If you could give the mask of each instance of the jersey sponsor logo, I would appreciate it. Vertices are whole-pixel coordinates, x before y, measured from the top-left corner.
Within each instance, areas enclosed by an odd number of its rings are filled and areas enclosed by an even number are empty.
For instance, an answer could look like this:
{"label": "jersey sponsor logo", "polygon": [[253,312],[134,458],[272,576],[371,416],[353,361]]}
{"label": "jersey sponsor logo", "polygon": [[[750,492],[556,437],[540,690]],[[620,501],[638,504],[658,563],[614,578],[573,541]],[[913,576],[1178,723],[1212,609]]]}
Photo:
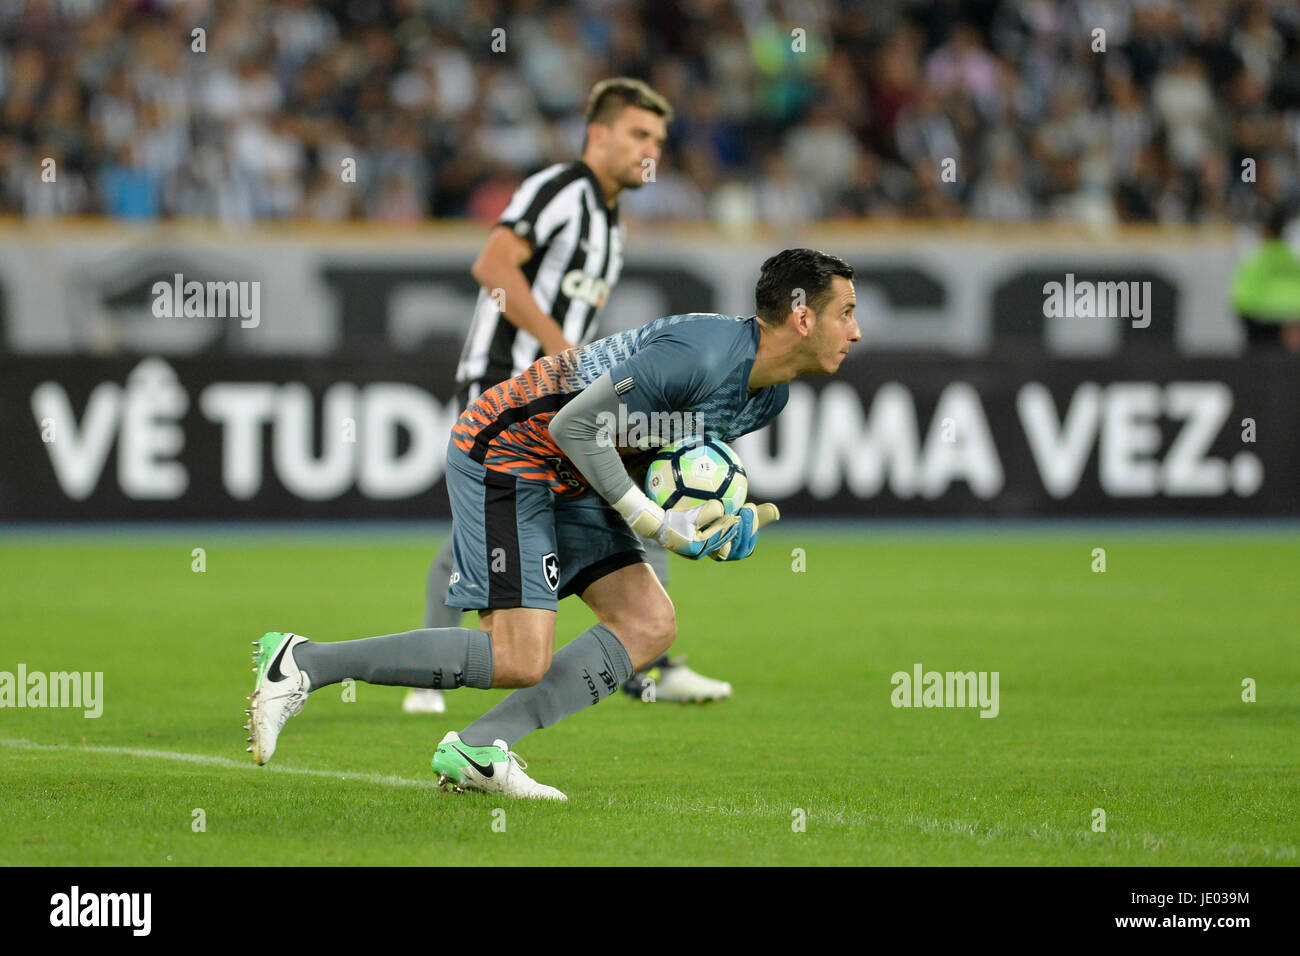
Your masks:
{"label": "jersey sponsor logo", "polygon": [[568,466],[567,460],[559,456],[548,456],[544,459],[551,467],[558,481],[572,488],[579,488],[584,485]]}
{"label": "jersey sponsor logo", "polygon": [[597,308],[603,305],[610,291],[610,285],[599,277],[589,275],[578,268],[567,272],[561,282],[561,291],[567,298],[584,301]]}
{"label": "jersey sponsor logo", "polygon": [[557,590],[560,576],[559,564],[557,555],[553,552],[542,556],[542,569],[545,581],[550,589],[554,592]]}

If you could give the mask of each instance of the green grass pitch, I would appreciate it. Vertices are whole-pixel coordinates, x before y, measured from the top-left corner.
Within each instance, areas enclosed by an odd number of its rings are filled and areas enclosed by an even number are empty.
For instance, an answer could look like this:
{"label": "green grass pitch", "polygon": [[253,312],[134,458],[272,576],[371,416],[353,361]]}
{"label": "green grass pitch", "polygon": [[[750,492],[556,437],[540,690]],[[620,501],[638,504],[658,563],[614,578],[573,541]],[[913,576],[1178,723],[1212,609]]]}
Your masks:
{"label": "green grass pitch", "polygon": [[[1300,842],[1300,654],[1296,586],[1300,541],[1294,534],[1145,533],[1137,530],[914,533],[852,525],[835,534],[796,526],[769,530],[753,559],[733,565],[673,560],[678,646],[702,672],[732,681],[736,697],[717,705],[643,704],[620,695],[520,742],[532,775],[569,793],[567,806],[438,793],[428,763],[438,739],[481,713],[500,693],[456,690],[443,718],[402,715],[402,689],[357,685],[351,702],[337,685],[317,693],[286,727],[272,765],[256,769],[244,751],[242,710],[252,685],[249,642],[267,630],[292,630],[322,641],[361,637],[419,626],[427,565],[438,542],[410,537],[254,537],[195,531],[148,537],[0,538],[0,671],[103,671],[104,715],[89,720],[76,710],[0,709],[0,865],[416,864],[421,865],[636,864],[1297,865]],[[974,709],[896,709],[889,676],[920,664],[927,670],[999,672],[1000,715],[987,720]],[[587,609],[572,599],[560,611],[561,642],[589,626]],[[1106,548],[1106,573],[1092,572],[1094,547]],[[1243,702],[1243,679],[1255,680],[1257,701]],[[192,571],[192,549],[202,547],[207,570]],[[1105,832],[1094,831],[1094,809],[1105,810]]]}

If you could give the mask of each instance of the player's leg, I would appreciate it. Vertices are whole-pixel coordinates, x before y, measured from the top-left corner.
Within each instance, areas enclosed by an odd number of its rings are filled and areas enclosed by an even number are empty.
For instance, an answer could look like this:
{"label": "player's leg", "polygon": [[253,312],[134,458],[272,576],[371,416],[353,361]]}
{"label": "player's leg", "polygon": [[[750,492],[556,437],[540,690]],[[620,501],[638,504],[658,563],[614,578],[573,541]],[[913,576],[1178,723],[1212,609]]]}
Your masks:
{"label": "player's leg", "polygon": [[[456,627],[461,624],[465,612],[462,608],[450,606],[445,602],[450,585],[450,577],[454,570],[454,551],[452,538],[450,534],[443,542],[431,563],[426,588],[426,598],[424,624],[426,628]],[[432,688],[410,688],[403,701],[402,708],[404,712],[418,714],[443,714],[446,710],[444,691]],[[462,411],[479,393],[479,387],[472,385],[457,394],[456,411]]]}
{"label": "player's leg", "polygon": [[[657,670],[669,660],[666,652],[638,669],[632,676],[622,684],[623,691],[630,696],[642,698],[653,679],[659,677]],[[669,582],[669,562],[668,551],[655,541],[643,541],[647,561],[660,585],[666,590]],[[649,672],[656,670],[653,678]]]}
{"label": "player's leg", "polygon": [[449,534],[440,547],[430,566],[426,589],[426,598],[424,622],[426,627],[453,627],[459,625],[465,612],[461,608],[449,606],[446,601],[450,586],[450,580],[455,568],[454,538]]}
{"label": "player's leg", "polygon": [[453,566],[447,598],[453,605],[491,611],[492,629],[449,627],[420,629],[356,641],[305,644],[293,651],[297,664],[308,673],[313,690],[350,677],[374,684],[443,689],[461,686],[511,688],[530,686],[544,674],[553,648],[556,593],[541,577],[542,557],[556,550],[551,495],[547,485],[489,471],[449,444],[447,479],[453,514],[452,540]]}
{"label": "player's leg", "polygon": [[[568,799],[560,790],[535,782],[524,772],[526,766],[503,739],[491,739],[488,743],[469,744],[456,731],[450,731],[443,737],[432,759],[432,767],[439,776],[439,787],[458,792],[471,789],[512,797],[560,800]],[[529,632],[537,617],[525,613],[536,609],[522,608],[481,611],[479,617],[480,627],[492,633],[495,647],[499,648],[508,670],[501,678],[517,681],[516,686],[529,686],[538,682],[550,667],[554,636],[554,612],[549,621],[550,636],[544,643]]]}
{"label": "player's leg", "polygon": [[[666,652],[639,669],[622,687],[629,696],[645,700],[688,703],[728,699],[732,693],[731,683],[704,676],[687,666],[685,655],[670,658]],[[660,584],[667,590],[669,570],[669,552],[656,542],[645,541],[647,560]]]}
{"label": "player's leg", "polygon": [[[559,550],[558,596],[578,594],[596,611],[599,622],[556,652],[550,670],[536,686],[512,694],[461,733],[461,738],[473,744],[500,739],[515,744],[530,731],[545,727],[609,695],[632,674],[635,665],[647,663],[670,645],[675,628],[672,604],[647,564],[642,543],[618,514],[592,492],[575,498],[557,498],[554,527]],[[651,645],[656,645],[655,653],[644,656]]]}
{"label": "player's leg", "polygon": [[555,611],[535,608],[499,609],[494,615],[493,631],[468,628],[423,628],[400,633],[353,640],[324,643],[305,640],[291,651],[298,667],[307,673],[312,691],[350,678],[374,685],[441,688],[445,687],[512,688],[531,686],[546,672],[554,639]]}
{"label": "player's leg", "polygon": [[306,643],[292,652],[316,689],[349,677],[374,684],[443,689],[461,686],[508,688],[529,687],[544,675],[553,649],[556,600],[555,588],[542,579],[543,555],[554,554],[556,548],[551,494],[546,485],[489,471],[449,443],[447,479],[453,513],[452,542],[453,565],[446,599],[454,606],[491,611],[491,630],[453,626],[421,629],[357,641]]}
{"label": "player's leg", "polygon": [[582,592],[582,598],[595,612],[599,622],[555,653],[549,670],[537,685],[514,692],[460,733],[460,739],[472,744],[506,740],[512,746],[532,731],[547,727],[611,695],[636,666],[653,660],[671,644],[676,632],[672,603],[646,563],[629,564],[601,577]]}
{"label": "player's leg", "polygon": [[555,551],[551,495],[545,485],[490,472],[449,443],[447,481],[453,514],[452,534],[456,572],[449,599],[462,606],[500,609],[493,616],[493,632],[466,627],[426,628],[352,641],[318,643],[294,634],[272,633],[262,638],[255,656],[257,679],[250,709],[250,749],[258,763],[265,763],[274,752],[277,737],[288,718],[300,711],[308,693],[348,678],[379,684],[425,687],[523,687],[537,681],[545,671],[553,645],[556,600],[554,589],[522,573],[525,564],[539,563],[541,554]]}
{"label": "player's leg", "polygon": [[[425,628],[457,627],[461,622],[464,612],[461,608],[447,606],[446,599],[451,575],[454,569],[454,549],[450,534],[443,542],[430,566],[426,590],[426,601],[424,623]],[[445,712],[446,704],[442,690],[431,688],[411,688],[402,703],[403,712],[421,714],[440,714]]]}

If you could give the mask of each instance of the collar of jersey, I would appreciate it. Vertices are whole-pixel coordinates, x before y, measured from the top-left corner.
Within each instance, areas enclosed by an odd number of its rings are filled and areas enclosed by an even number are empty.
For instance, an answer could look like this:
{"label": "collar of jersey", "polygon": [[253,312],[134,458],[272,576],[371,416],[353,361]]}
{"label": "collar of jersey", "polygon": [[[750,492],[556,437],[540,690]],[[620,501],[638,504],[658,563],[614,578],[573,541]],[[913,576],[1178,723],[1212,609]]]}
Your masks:
{"label": "collar of jersey", "polygon": [[618,203],[617,198],[612,206],[603,201],[604,194],[603,189],[593,171],[582,159],[575,161],[593,188],[593,195],[601,206],[606,212],[611,225],[618,224]]}

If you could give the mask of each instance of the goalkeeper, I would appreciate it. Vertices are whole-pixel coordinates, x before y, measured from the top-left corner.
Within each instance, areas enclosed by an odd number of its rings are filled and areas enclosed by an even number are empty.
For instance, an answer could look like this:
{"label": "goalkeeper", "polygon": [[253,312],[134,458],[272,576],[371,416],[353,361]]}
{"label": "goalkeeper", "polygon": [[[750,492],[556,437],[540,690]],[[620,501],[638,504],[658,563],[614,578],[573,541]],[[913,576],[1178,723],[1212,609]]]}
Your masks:
{"label": "goalkeeper", "polygon": [[[778,517],[774,505],[746,505],[738,515],[724,515],[720,501],[669,513],[654,505],[627,473],[622,457],[645,451],[599,429],[597,422],[639,419],[670,428],[689,414],[707,435],[728,441],[770,424],[788,400],[788,382],[803,373],[834,373],[859,335],[851,268],[838,257],[799,248],[777,254],[764,262],[756,289],[756,315],[745,319],[707,313],[670,316],[537,361],[523,374],[485,391],[458,419],[447,449],[447,483],[452,506],[455,567],[447,602],[479,611],[479,628],[430,628],[352,641],[318,643],[294,634],[270,633],[257,642],[257,681],[250,710],[251,749],[258,764],[270,759],[285,721],[300,710],[309,692],[350,677],[377,684],[425,687],[519,688],[478,720],[445,736],[432,759],[442,784],[518,797],[566,799],[558,789],[532,781],[511,749],[523,737],[607,697],[641,665],[670,647],[676,631],[672,604],[647,562],[638,534],[689,558],[741,559],[753,552],[761,525]],[[598,623],[553,654],[558,598],[577,593],[596,615]],[[667,444],[686,436],[658,433],[647,445]]]}

